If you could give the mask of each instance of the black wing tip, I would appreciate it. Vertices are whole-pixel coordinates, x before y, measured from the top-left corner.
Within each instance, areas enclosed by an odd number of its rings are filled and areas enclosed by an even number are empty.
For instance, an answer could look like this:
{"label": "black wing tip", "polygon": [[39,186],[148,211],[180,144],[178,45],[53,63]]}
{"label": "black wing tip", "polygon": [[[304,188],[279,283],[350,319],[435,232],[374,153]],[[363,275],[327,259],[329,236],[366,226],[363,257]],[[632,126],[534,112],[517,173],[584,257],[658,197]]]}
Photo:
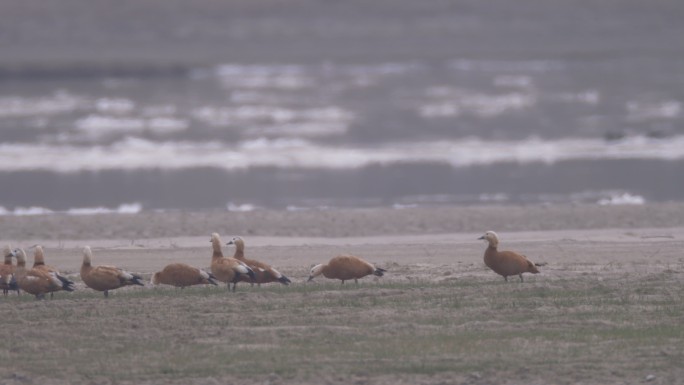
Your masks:
{"label": "black wing tip", "polygon": [[287,277],[283,275],[277,280],[281,283],[285,285],[289,285],[291,282],[291,280]]}

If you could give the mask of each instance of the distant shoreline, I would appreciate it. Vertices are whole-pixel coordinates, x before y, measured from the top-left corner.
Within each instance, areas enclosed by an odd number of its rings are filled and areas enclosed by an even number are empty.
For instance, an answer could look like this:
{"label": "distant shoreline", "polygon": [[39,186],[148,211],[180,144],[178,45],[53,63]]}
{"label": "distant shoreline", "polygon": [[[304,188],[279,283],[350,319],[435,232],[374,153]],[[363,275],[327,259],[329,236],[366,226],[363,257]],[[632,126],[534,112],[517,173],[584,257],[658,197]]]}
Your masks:
{"label": "distant shoreline", "polygon": [[3,242],[15,242],[28,239],[45,240],[136,239],[207,235],[213,232],[250,236],[308,237],[350,237],[413,234],[432,234],[495,231],[541,231],[571,229],[584,230],[614,228],[674,228],[684,226],[684,203],[651,203],[642,205],[620,205],[612,206],[590,205],[513,205],[420,207],[399,209],[385,208],[371,208],[291,211],[283,210],[257,210],[246,212],[232,212],[223,210],[203,211],[141,212],[137,214],[101,214],[76,216],[62,214],[27,216],[0,216],[0,232]]}

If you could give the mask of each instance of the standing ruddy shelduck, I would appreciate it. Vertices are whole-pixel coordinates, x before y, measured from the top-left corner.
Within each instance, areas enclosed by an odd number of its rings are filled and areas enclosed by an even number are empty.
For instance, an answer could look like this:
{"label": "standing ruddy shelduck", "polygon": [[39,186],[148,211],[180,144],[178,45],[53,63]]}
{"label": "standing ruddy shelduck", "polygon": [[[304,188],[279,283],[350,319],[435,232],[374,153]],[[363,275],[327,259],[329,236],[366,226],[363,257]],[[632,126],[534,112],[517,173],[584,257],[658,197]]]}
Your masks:
{"label": "standing ruddy shelduck", "polygon": [[241,237],[235,237],[226,244],[229,245],[235,245],[235,252],[233,258],[234,258],[248,265],[254,271],[256,276],[252,282],[258,284],[275,282],[279,282],[285,285],[291,284],[291,280],[269,265],[259,261],[245,258],[244,253],[245,246],[244,241]]}
{"label": "standing ruddy shelduck", "polygon": [[217,285],[216,277],[212,274],[200,269],[181,263],[173,263],[166,266],[162,271],[154,273],[151,280],[154,285],[163,284],[170,285],[183,288],[187,286],[207,284]]}
{"label": "standing ruddy shelduck", "polygon": [[12,253],[17,260],[17,265],[15,271],[16,280],[20,289],[36,296],[36,299],[43,299],[46,293],[51,293],[62,290],[69,291],[74,291],[74,283],[58,273],[34,268],[27,270],[25,266],[26,262],[26,255],[23,249],[14,249]]}
{"label": "standing ruddy shelduck", "polygon": [[17,283],[14,275],[15,269],[12,260],[13,254],[11,249],[9,245],[6,245],[3,250],[4,264],[0,265],[0,288],[2,288],[4,296],[7,296],[10,290],[19,292]]}
{"label": "standing ruddy shelduck", "polygon": [[338,279],[342,281],[341,284],[344,284],[345,280],[349,280],[354,279],[355,283],[358,284],[358,279],[372,274],[381,277],[387,270],[375,267],[374,265],[358,257],[349,255],[341,255],[333,258],[326,264],[320,264],[315,266],[311,269],[308,281],[312,280],[317,276],[321,274],[325,277],[331,279]]}
{"label": "standing ruddy shelduck", "polygon": [[90,246],[85,246],[83,250],[83,260],[80,272],[81,278],[86,285],[92,289],[103,292],[106,299],[109,291],[125,286],[135,285],[144,286],[142,279],[139,275],[128,272],[113,266],[98,266],[94,267],[91,265],[92,253]]}
{"label": "standing ruddy shelduck", "polygon": [[492,270],[503,277],[507,282],[507,276],[518,275],[523,283],[523,278],[522,274],[526,272],[538,275],[539,271],[533,262],[530,261],[526,256],[510,251],[497,251],[499,240],[497,234],[492,231],[488,231],[478,239],[488,241],[488,247],[484,254],[484,263]]}
{"label": "standing ruddy shelduck", "polygon": [[[59,270],[52,266],[45,264],[44,257],[44,251],[41,245],[36,245],[34,251],[34,261],[33,268],[36,269],[43,270],[47,272],[53,272],[57,274],[61,274]],[[50,293],[50,297],[53,298],[53,293]]]}
{"label": "standing ruddy shelduck", "polygon": [[255,272],[246,264],[234,258],[228,257],[224,257],[222,251],[222,244],[218,233],[212,233],[210,242],[212,243],[213,253],[211,263],[211,272],[218,280],[226,283],[229,289],[230,287],[230,283],[233,283],[232,291],[235,291],[237,283],[243,275],[248,275],[253,281],[255,278]]}

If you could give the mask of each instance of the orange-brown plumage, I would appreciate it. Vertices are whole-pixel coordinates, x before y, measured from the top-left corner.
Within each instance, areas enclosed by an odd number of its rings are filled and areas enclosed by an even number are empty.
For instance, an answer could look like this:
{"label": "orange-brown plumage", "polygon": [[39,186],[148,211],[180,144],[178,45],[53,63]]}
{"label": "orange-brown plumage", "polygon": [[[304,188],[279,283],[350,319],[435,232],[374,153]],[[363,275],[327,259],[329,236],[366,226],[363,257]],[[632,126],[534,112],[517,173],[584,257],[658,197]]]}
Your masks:
{"label": "orange-brown plumage", "polygon": [[354,279],[357,284],[359,279],[372,274],[378,276],[382,276],[386,270],[376,267],[370,263],[358,257],[350,255],[341,255],[332,258],[327,264],[321,264],[314,266],[311,270],[309,281],[321,274],[325,277],[331,279],[340,279],[344,284],[344,281]]}
{"label": "orange-brown plumage", "polygon": [[26,255],[23,249],[14,249],[13,254],[17,259],[17,266],[15,270],[15,275],[17,283],[20,289],[36,296],[36,298],[43,298],[45,294],[63,290],[68,291],[74,291],[74,283],[58,273],[53,271],[47,271],[46,269],[34,268],[27,270],[25,266],[26,262]]}
{"label": "orange-brown plumage", "polygon": [[248,276],[254,279],[255,275],[254,271],[249,266],[235,258],[229,257],[223,257],[222,248],[220,237],[218,233],[212,233],[211,240],[213,251],[211,265],[211,271],[218,281],[225,282],[230,288],[230,283],[234,283],[232,290],[235,291],[237,282],[240,280],[242,276]]}
{"label": "orange-brown plumage", "polygon": [[83,252],[83,260],[80,272],[81,278],[88,287],[94,290],[103,292],[105,297],[108,297],[109,290],[113,290],[124,286],[135,285],[144,286],[142,279],[139,275],[125,271],[119,268],[112,266],[92,266],[92,252],[89,246],[85,246]]}
{"label": "orange-brown plumage", "polygon": [[497,251],[499,241],[496,232],[489,231],[479,238],[487,241],[489,245],[484,254],[484,259],[485,265],[498,274],[504,277],[506,281],[508,276],[518,275],[522,283],[523,280],[522,273],[528,273],[537,274],[539,271],[533,262],[532,262],[525,256],[512,251]]}
{"label": "orange-brown plumage", "polygon": [[243,281],[256,283],[258,284],[275,282],[279,282],[285,285],[291,283],[290,279],[268,264],[260,261],[246,258],[244,254],[245,246],[244,240],[240,237],[235,237],[226,245],[235,245],[235,252],[233,257],[249,266],[254,271],[255,275],[254,281],[243,277]]}
{"label": "orange-brown plumage", "polygon": [[154,274],[152,278],[152,283],[156,285],[161,284],[170,285],[183,288],[187,286],[207,284],[217,285],[215,277],[211,274],[198,268],[182,263],[173,263],[166,266],[161,271]]}
{"label": "orange-brown plumage", "polygon": [[2,288],[4,296],[6,296],[10,290],[16,290],[18,293],[18,289],[14,275],[15,269],[12,260],[13,253],[9,245],[6,245],[3,250],[4,264],[0,265],[0,288]]}

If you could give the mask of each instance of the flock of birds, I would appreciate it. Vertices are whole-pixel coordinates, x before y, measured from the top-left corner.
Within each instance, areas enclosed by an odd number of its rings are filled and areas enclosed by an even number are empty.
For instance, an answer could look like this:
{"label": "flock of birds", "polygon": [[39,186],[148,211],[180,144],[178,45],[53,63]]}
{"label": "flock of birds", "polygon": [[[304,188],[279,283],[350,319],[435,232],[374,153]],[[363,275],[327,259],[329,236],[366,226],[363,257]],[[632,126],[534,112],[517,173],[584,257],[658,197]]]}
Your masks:
{"label": "flock of birds", "polygon": [[[244,239],[235,237],[225,245],[235,245],[234,257],[224,257],[219,233],[212,233],[211,238],[213,252],[209,272],[183,263],[172,263],[152,275],[151,282],[155,285],[164,284],[182,288],[187,286],[208,284],[217,285],[222,282],[235,291],[238,282],[246,282],[259,285],[263,283],[279,282],[284,285],[290,284],[291,280],[266,263],[246,258]],[[48,292],[52,298],[55,291],[74,291],[75,283],[62,274],[54,267],[45,264],[44,252],[42,246],[35,246],[34,265],[30,270],[26,268],[26,254],[23,249],[6,246],[4,250],[5,262],[0,268],[0,287],[6,297],[10,291],[24,291],[42,300]],[[107,298],[110,290],[132,285],[145,286],[140,275],[112,266],[92,266],[92,249],[87,246],[83,250],[83,260],[80,271],[80,278],[86,286],[94,290],[102,292]],[[509,276],[518,275],[522,283],[524,273],[539,274],[538,266],[523,255],[510,251],[498,251],[498,235],[491,230],[478,238],[489,242],[484,257],[485,264],[507,281]],[[338,279],[343,283],[353,279],[358,285],[358,279],[369,275],[382,276],[386,271],[358,257],[349,255],[341,255],[333,258],[327,263],[313,266],[310,271],[308,282],[320,275],[330,279]],[[13,258],[17,259],[17,264],[13,265]]]}

